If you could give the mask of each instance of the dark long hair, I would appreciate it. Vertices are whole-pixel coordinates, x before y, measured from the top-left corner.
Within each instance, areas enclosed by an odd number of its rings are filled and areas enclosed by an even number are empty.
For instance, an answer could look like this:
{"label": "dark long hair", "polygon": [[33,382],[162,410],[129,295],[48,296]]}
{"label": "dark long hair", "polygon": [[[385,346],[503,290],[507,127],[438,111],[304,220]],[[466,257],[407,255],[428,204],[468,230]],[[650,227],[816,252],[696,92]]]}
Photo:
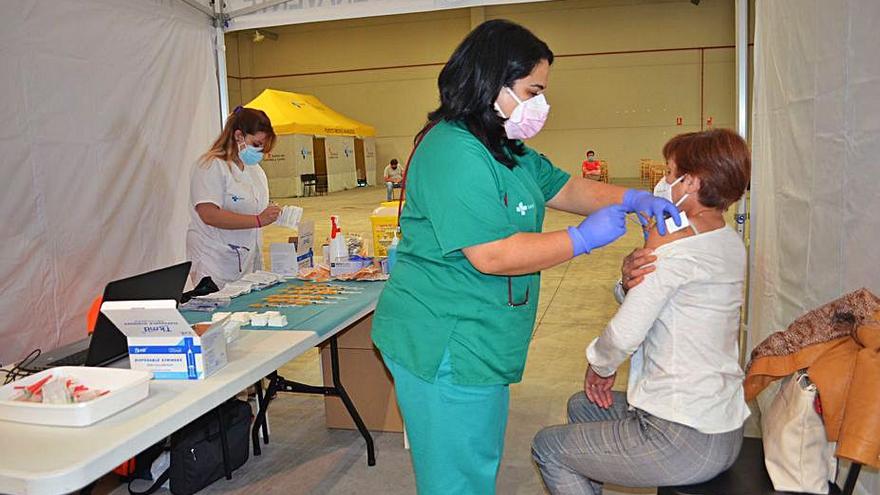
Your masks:
{"label": "dark long hair", "polygon": [[428,115],[428,123],[418,135],[424,134],[434,123],[443,120],[463,122],[471,133],[489,150],[495,159],[510,168],[516,166],[512,156],[524,154],[523,144],[518,141],[507,139],[504,128],[504,120],[494,111],[494,104],[503,86],[511,87],[515,81],[529,75],[542,60],[553,62],[553,53],[545,43],[524,27],[506,20],[491,20],[483,23],[472,31],[457,48],[440,73],[438,80],[441,106]]}

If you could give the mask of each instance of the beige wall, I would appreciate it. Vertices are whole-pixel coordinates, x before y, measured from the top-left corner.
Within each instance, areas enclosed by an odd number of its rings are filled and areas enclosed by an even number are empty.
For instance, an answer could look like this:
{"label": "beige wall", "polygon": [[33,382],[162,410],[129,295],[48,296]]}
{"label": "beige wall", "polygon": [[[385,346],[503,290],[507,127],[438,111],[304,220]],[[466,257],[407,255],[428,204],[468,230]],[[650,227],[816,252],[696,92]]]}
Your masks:
{"label": "beige wall", "polygon": [[[734,127],[735,121],[734,49],[705,50],[702,66],[700,50],[585,56],[589,53],[732,45],[734,41],[734,0],[704,0],[696,7],[687,0],[568,0],[362,19],[271,28],[280,38],[276,41],[251,42],[252,30],[226,36],[231,106],[248,101],[266,87],[314,94],[338,111],[376,126],[378,174],[390,158],[406,159],[413,136],[423,124],[427,113],[437,105],[436,78],[442,65],[471,27],[483,19],[506,18],[525,25],[548,43],[558,58],[553,67],[547,96],[552,108],[547,128],[529,144],[546,154],[560,167],[576,172],[586,148],[592,148],[609,163],[612,177],[638,176],[638,158],[659,158],[661,145],[672,135],[701,128],[701,66],[704,117],[713,117],[715,127]],[[676,126],[676,116],[684,117],[684,126]]]}

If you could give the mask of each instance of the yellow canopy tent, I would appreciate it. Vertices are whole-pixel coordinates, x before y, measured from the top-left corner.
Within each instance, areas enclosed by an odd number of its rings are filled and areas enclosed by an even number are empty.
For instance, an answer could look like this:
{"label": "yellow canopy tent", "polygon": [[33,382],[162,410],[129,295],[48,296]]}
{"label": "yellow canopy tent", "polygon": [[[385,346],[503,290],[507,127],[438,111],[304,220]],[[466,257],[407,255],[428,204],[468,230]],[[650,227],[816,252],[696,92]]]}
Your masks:
{"label": "yellow canopy tent", "polygon": [[369,125],[345,116],[324,105],[319,99],[312,95],[281,91],[266,88],[261,94],[244,106],[247,107],[262,110],[267,114],[271,121],[276,134],[301,134],[331,136],[352,136],[360,138],[375,136],[375,128]]}
{"label": "yellow canopy tent", "polygon": [[374,178],[376,174],[374,127],[345,116],[324,105],[319,99],[312,95],[266,89],[245,106],[249,108],[263,110],[271,120],[274,131],[279,137],[269,156],[265,157],[261,165],[266,173],[271,197],[289,197],[308,194],[312,191],[303,187],[304,176],[315,174],[317,182],[316,189],[331,192],[358,187],[358,177]]}

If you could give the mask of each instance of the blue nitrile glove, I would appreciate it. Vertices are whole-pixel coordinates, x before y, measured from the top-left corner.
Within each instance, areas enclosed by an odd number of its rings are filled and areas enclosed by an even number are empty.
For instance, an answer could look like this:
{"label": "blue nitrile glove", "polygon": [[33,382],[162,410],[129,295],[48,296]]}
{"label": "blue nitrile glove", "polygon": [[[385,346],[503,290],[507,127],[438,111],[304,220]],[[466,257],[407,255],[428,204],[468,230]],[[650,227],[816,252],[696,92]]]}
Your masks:
{"label": "blue nitrile glove", "polygon": [[645,212],[656,219],[657,228],[660,235],[666,235],[665,219],[667,214],[673,218],[676,226],[681,226],[681,221],[678,208],[668,200],[654,195],[646,191],[634,189],[630,189],[625,192],[623,200],[623,205],[628,213],[635,213],[642,225],[647,225],[647,220],[642,217],[638,212]]}
{"label": "blue nitrile glove", "polygon": [[621,205],[611,205],[595,212],[586,218],[576,227],[568,227],[568,233],[573,245],[574,256],[588,253],[593,249],[607,245],[626,233],[626,208]]}

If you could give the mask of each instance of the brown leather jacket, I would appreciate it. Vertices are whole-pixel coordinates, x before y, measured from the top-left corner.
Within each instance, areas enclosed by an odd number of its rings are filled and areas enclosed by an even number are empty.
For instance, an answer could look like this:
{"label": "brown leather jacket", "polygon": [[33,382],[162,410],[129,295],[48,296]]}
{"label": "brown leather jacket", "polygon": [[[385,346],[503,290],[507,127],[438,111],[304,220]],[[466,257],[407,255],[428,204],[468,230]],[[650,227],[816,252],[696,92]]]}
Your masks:
{"label": "brown leather jacket", "polygon": [[800,369],[807,368],[810,379],[817,386],[821,400],[826,431],[829,441],[838,441],[836,456],[875,467],[880,467],[880,311],[875,311],[872,316],[861,319],[849,335],[805,346],[792,353],[783,355],[767,355],[754,358],[750,364],[744,384],[746,399],[752,400],[773,380],[789,375]]}

